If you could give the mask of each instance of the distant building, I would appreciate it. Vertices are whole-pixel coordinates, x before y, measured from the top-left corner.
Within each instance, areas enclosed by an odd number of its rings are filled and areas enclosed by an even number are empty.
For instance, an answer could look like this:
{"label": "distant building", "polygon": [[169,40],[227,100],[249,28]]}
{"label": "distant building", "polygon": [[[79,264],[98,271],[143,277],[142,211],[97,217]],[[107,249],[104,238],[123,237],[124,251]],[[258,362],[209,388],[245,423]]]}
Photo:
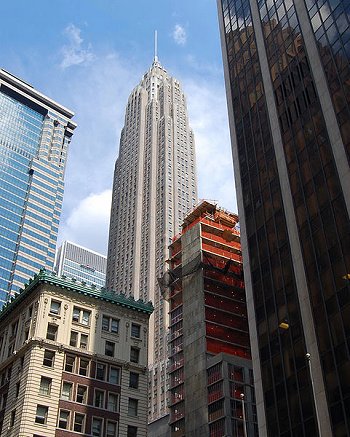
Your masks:
{"label": "distant building", "polygon": [[181,235],[175,238],[170,247],[170,268],[161,281],[166,296],[170,304],[170,321],[169,396],[171,437],[205,436],[214,437],[228,436],[235,437],[246,436],[253,437],[257,436],[256,412],[244,285],[243,278],[240,235],[237,229],[238,216],[219,208],[215,205],[204,201],[185,218]]}
{"label": "distant building", "polygon": [[240,224],[252,355],[255,378],[259,431],[261,436],[327,436],[341,437],[350,435],[350,350],[349,346],[350,320],[350,45],[350,2],[342,0],[229,0],[217,0],[220,26]]}
{"label": "distant building", "polygon": [[148,321],[153,309],[151,304],[99,289],[94,286],[85,286],[73,279],[63,279],[45,271],[40,271],[18,296],[3,308],[0,314],[0,437],[73,437],[90,435],[108,437],[145,437],[147,428],[147,367]]}
{"label": "distant building", "polygon": [[64,188],[64,177],[68,148],[76,124],[72,122],[73,112],[45,96],[28,84],[0,68],[0,307],[8,300],[9,292],[16,294],[26,281],[42,268],[53,269],[58,228],[60,218]]}
{"label": "distant building", "polygon": [[88,285],[94,284],[100,287],[105,287],[106,269],[107,257],[103,255],[68,241],[64,241],[57,251],[54,269],[58,276],[67,276],[84,282]]}
{"label": "distant building", "polygon": [[168,306],[162,296],[156,279],[163,274],[168,253],[168,247],[173,236],[180,231],[182,220],[197,202],[197,189],[194,136],[189,123],[185,96],[179,81],[170,76],[155,56],[153,63],[129,96],[125,116],[125,123],[121,134],[119,152],[115,167],[109,237],[106,287],[111,290],[154,302],[155,310],[150,319],[150,344],[149,351],[150,389],[149,420],[153,421],[167,414],[166,396],[167,378],[166,372],[167,354]]}

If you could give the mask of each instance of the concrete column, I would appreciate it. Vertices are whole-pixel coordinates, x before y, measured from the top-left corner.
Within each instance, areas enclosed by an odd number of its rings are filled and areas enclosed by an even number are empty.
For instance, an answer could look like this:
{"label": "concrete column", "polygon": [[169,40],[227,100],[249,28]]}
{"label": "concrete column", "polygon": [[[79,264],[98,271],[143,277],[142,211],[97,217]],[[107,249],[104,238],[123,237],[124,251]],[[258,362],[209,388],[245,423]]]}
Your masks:
{"label": "concrete column", "polygon": [[183,342],[184,364],[185,394],[185,417],[186,437],[200,437],[209,435],[208,418],[207,369],[206,348],[205,312],[203,286],[203,278],[202,267],[192,273],[186,274],[186,270],[192,271],[192,266],[200,256],[201,252],[200,225],[199,223],[183,235],[181,239],[182,243],[182,269],[184,276],[182,281],[183,289]]}

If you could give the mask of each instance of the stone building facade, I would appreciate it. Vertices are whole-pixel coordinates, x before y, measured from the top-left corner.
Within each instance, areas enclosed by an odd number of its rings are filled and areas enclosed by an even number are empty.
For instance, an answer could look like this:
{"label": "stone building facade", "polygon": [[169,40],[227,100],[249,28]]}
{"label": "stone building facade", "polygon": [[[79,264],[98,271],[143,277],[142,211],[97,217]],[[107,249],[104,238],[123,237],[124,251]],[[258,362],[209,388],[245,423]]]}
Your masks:
{"label": "stone building facade", "polygon": [[0,437],[9,437],[63,437],[84,435],[115,437],[119,435],[131,437],[145,437],[147,424],[147,371],[148,320],[153,309],[151,304],[138,301],[81,283],[42,270],[21,292],[18,297],[5,306],[0,315]]}

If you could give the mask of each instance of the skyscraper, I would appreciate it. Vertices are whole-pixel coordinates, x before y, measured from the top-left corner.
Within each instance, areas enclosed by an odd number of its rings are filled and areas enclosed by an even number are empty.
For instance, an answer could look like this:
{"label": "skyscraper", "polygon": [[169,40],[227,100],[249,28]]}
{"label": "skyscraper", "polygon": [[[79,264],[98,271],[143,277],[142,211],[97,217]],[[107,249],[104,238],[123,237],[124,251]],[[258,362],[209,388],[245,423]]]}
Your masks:
{"label": "skyscraper", "polygon": [[339,0],[319,2],[312,0],[266,0],[234,1],[218,0],[219,13],[238,203],[241,227],[241,236],[259,424],[261,436],[350,435],[350,384],[349,319],[350,225],[349,217],[350,199],[350,134],[349,3]]}
{"label": "skyscraper", "polygon": [[68,241],[64,241],[58,249],[57,251],[55,263],[55,272],[60,276],[64,275],[70,277],[76,278],[77,280],[82,281],[89,285],[94,284],[100,287],[105,286],[107,257],[84,247]]}
{"label": "skyscraper", "polygon": [[10,291],[16,293],[31,276],[43,267],[53,270],[58,227],[62,204],[64,185],[64,175],[68,146],[76,124],[70,120],[74,113],[40,93],[30,85],[12,75],[4,70],[0,70],[0,305],[7,301]]}
{"label": "skyscraper", "polygon": [[125,124],[121,134],[119,153],[115,168],[107,263],[107,288],[153,302],[155,309],[150,321],[149,354],[150,372],[150,421],[166,414],[166,377],[168,306],[161,295],[157,280],[163,273],[172,236],[179,232],[182,221],[186,214],[197,202],[197,194],[194,141],[193,133],[189,125],[185,98],[179,82],[168,74],[155,57],[152,66],[132,92],[128,100],[125,118]]}

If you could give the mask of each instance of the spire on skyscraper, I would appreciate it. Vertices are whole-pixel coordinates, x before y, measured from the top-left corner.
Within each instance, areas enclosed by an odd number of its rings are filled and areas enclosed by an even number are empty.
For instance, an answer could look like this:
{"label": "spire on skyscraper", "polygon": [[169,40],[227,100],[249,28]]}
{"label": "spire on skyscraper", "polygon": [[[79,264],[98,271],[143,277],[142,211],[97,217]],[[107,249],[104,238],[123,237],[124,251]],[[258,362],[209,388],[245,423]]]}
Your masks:
{"label": "spire on skyscraper", "polygon": [[157,48],[157,30],[155,30],[154,39],[154,63],[158,63]]}
{"label": "spire on skyscraper", "polygon": [[154,56],[152,66],[152,68],[157,67],[162,67],[159,61],[158,56],[158,39],[157,30],[155,30],[154,35]]}

